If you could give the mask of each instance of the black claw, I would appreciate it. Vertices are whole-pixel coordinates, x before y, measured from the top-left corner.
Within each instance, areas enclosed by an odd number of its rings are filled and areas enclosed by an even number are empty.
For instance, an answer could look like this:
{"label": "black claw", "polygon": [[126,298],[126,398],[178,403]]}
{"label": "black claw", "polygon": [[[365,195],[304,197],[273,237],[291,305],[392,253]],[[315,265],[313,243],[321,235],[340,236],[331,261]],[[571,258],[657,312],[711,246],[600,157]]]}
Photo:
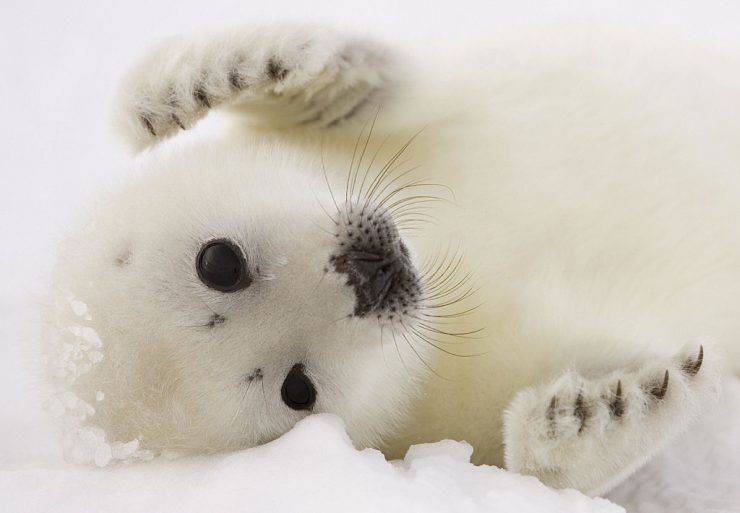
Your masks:
{"label": "black claw", "polygon": [[682,364],[681,370],[686,374],[692,377],[696,375],[702,366],[704,354],[703,345],[700,345],[699,352],[696,360],[688,359]]}
{"label": "black claw", "polygon": [[664,397],[667,390],[669,378],[669,372],[670,371],[666,370],[662,384],[659,386],[654,386],[650,389],[650,393],[657,399],[661,399]]}
{"label": "black claw", "polygon": [[289,70],[284,67],[280,62],[273,58],[271,58],[267,64],[267,74],[269,78],[275,81],[279,81],[284,79],[288,75]]}
{"label": "black claw", "polygon": [[233,89],[240,90],[247,86],[245,82],[244,82],[243,78],[237,69],[234,68],[229,71],[228,76],[228,80],[231,85]]}
{"label": "black claw", "polygon": [[211,103],[210,99],[204,89],[202,84],[196,87],[193,93],[194,98],[202,105],[207,108],[211,108]]}
{"label": "black claw", "polygon": [[185,130],[186,128],[180,119],[176,114],[172,114],[171,116],[174,123],[178,125],[181,129]]}
{"label": "black claw", "polygon": [[549,436],[554,437],[557,431],[556,427],[556,412],[559,402],[557,396],[553,396],[548,407],[546,415],[546,419],[548,420],[549,428]]}
{"label": "black claw", "polygon": [[622,391],[621,380],[619,380],[618,383],[614,398],[609,405],[609,409],[612,416],[618,418],[622,416],[624,412],[624,403],[622,395]]}
{"label": "black claw", "polygon": [[586,423],[586,419],[590,416],[588,409],[585,404],[583,398],[582,392],[579,392],[574,405],[574,410],[573,415],[580,421],[580,425],[578,433],[581,433],[585,427]]}
{"label": "black claw", "polygon": [[141,122],[152,136],[156,137],[157,135],[149,118],[145,115],[141,115],[140,118]]}

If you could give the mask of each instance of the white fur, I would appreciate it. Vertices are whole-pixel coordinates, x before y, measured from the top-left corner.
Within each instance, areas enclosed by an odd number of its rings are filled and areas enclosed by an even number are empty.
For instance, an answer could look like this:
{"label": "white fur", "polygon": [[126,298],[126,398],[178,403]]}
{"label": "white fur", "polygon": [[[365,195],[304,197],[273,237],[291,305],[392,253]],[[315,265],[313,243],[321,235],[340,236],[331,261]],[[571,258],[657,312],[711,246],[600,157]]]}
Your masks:
{"label": "white fur", "polygon": [[[740,245],[738,151],[736,141],[740,128],[737,59],[678,41],[599,31],[522,34],[460,49],[430,48],[412,66],[375,45],[322,30],[278,27],[172,39],[150,54],[125,77],[116,111],[117,124],[134,149],[156,145],[137,158],[136,180],[100,203],[90,227],[71,239],[58,273],[62,290],[88,305],[89,319],[58,311],[56,326],[89,325],[101,337],[105,358],[88,370],[57,373],[85,403],[104,391],[92,420],[117,441],[137,439],[150,450],[220,450],[259,444],[284,432],[306,413],[291,411],[279,399],[283,375],[295,361],[305,361],[319,392],[315,410],[341,414],[356,444],[381,446],[389,456],[400,456],[409,443],[451,438],[472,442],[476,461],[502,465],[537,476],[548,484],[602,493],[635,470],[717,396],[720,368],[739,370]],[[418,312],[443,317],[408,317],[401,321],[350,318],[354,297],[339,273],[323,271],[336,244],[332,216],[347,217],[389,158],[423,127],[389,172],[374,202],[410,182],[396,197],[446,196],[445,189],[413,183],[419,178],[453,187],[454,199],[419,205],[399,227],[421,263],[427,261],[427,302]],[[223,235],[238,240],[261,279],[243,293],[224,295],[201,286],[192,266],[201,242]],[[214,136],[194,126],[211,105],[237,115],[219,120],[223,133]],[[618,381],[624,385],[625,416],[612,419],[606,406]],[[688,376],[680,366],[695,355],[704,336],[707,355],[697,376]],[[593,414],[582,429],[573,416],[573,402],[581,393]],[[650,385],[669,368],[671,378],[664,398],[650,396]],[[227,312],[228,321],[211,329],[199,328],[213,312]],[[547,412],[553,396],[558,396],[557,430],[551,433]],[[243,376],[261,368],[265,379],[246,388]],[[269,77],[274,59],[289,72],[281,78]],[[246,81],[237,89],[229,78],[235,68]],[[172,114],[189,130],[170,141],[154,144],[181,131]]]}

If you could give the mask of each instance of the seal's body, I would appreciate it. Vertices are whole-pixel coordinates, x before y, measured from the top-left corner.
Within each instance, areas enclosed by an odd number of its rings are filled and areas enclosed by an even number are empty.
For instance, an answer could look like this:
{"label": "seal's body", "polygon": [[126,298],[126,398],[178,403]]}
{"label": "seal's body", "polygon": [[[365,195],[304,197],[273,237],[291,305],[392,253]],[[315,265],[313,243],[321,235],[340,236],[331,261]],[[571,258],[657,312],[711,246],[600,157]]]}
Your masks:
{"label": "seal's body", "polygon": [[[602,493],[642,464],[716,396],[720,371],[716,351],[737,364],[740,292],[740,225],[736,222],[740,185],[737,172],[738,78],[730,61],[688,46],[682,53],[656,45],[647,52],[614,37],[518,37],[515,44],[497,41],[410,64],[372,43],[308,28],[276,27],[169,40],[153,51],[124,80],[116,110],[119,128],[138,155],[136,180],[103,201],[92,225],[69,241],[59,273],[64,296],[87,307],[70,332],[94,329],[103,345],[94,365],[56,373],[58,379],[97,411],[87,421],[104,429],[110,440],[137,440],[150,450],[208,451],[248,447],[277,437],[310,411],[340,414],[357,445],[382,447],[390,457],[401,455],[408,444],[454,437],[473,443],[476,460],[535,475],[548,484]],[[213,109],[221,116],[210,130],[193,126]],[[70,324],[61,308],[56,323]]]}

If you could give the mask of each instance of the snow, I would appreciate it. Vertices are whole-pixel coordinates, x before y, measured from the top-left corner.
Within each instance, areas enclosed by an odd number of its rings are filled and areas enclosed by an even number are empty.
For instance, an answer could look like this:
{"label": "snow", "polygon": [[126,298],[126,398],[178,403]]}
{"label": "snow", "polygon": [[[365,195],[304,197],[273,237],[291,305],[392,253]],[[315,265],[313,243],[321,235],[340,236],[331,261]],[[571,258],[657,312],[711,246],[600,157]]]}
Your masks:
{"label": "snow", "polygon": [[410,511],[445,512],[570,513],[574,512],[617,513],[623,509],[603,499],[591,499],[573,490],[558,491],[547,488],[534,478],[517,475],[494,467],[474,466],[468,462],[473,448],[461,442],[446,441],[413,447],[403,461],[388,463],[379,451],[371,449],[359,451],[353,447],[339,418],[324,414],[307,417],[282,438],[270,444],[236,453],[207,457],[164,460],[100,470],[84,468],[27,469],[0,473],[0,497],[10,498],[8,511],[40,512],[45,511],[65,512],[96,511],[114,512],[163,511],[219,511],[224,512],[259,511],[282,512],[303,511],[406,512]]}
{"label": "snow", "polygon": [[[615,23],[637,22],[669,26],[690,36],[739,47],[740,3],[721,0],[520,0],[462,0],[436,3],[430,0],[349,0],[248,2],[228,0],[161,2],[135,0],[112,2],[27,0],[0,3],[0,64],[4,74],[0,85],[4,122],[0,124],[0,424],[0,512],[61,511],[373,511],[620,511],[619,507],[586,498],[573,491],[551,491],[530,478],[468,464],[469,446],[451,441],[413,448],[404,462],[388,463],[375,451],[356,451],[349,445],[338,418],[310,417],[279,441],[249,451],[208,457],[114,464],[100,470],[93,465],[127,458],[139,450],[135,443],[104,447],[97,432],[86,434],[90,450],[79,456],[93,466],[74,466],[61,461],[62,445],[41,408],[33,373],[29,369],[27,327],[34,322],[35,299],[45,283],[55,239],[66,230],[80,209],[103,186],[120,180],[119,164],[127,159],[108,130],[108,98],[122,68],[154,38],[216,22],[294,18],[328,20],[343,26],[423,40],[486,31],[521,23],[600,20]],[[740,510],[740,382],[728,383],[723,405],[608,497],[633,513],[727,512]],[[74,332],[93,348],[98,344],[93,333]],[[86,408],[61,400],[56,410],[62,415],[68,406]],[[75,304],[75,313],[86,316],[85,304]]]}
{"label": "snow", "polygon": [[[379,451],[371,449],[359,451],[352,446],[339,417],[323,414],[308,416],[283,437],[264,446],[228,454],[173,459],[159,458],[148,462],[113,465],[104,469],[68,465],[48,454],[42,461],[31,454],[12,463],[0,464],[0,510],[10,512],[161,512],[218,511],[222,512],[265,511],[275,512],[312,511],[394,512],[398,511],[449,512],[552,513],[625,512],[623,508],[601,498],[590,499],[573,490],[552,490],[531,477],[518,475],[494,467],[470,465],[471,445],[449,440],[411,447],[403,461],[387,462]],[[740,491],[737,485],[740,474],[740,461],[737,457],[740,440],[740,380],[729,382],[723,403],[714,413],[614,493],[611,498],[627,506],[629,513],[710,511],[714,513],[740,511]]]}
{"label": "snow", "polygon": [[730,379],[724,383],[723,397],[721,404],[703,418],[687,433],[624,484],[608,495],[611,500],[624,506],[629,513],[679,513],[702,512],[720,513],[740,512],[740,379]]}

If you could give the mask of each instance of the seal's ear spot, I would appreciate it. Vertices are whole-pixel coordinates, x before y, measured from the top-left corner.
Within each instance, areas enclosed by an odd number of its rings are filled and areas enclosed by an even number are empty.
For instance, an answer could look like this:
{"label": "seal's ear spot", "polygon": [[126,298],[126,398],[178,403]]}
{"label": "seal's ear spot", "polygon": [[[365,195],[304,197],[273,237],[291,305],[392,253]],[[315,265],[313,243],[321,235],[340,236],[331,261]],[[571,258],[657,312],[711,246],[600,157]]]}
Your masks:
{"label": "seal's ear spot", "polygon": [[116,258],[115,256],[114,262],[117,267],[123,268],[127,266],[131,263],[132,257],[132,249],[130,243],[127,243],[122,250],[118,252]]}

